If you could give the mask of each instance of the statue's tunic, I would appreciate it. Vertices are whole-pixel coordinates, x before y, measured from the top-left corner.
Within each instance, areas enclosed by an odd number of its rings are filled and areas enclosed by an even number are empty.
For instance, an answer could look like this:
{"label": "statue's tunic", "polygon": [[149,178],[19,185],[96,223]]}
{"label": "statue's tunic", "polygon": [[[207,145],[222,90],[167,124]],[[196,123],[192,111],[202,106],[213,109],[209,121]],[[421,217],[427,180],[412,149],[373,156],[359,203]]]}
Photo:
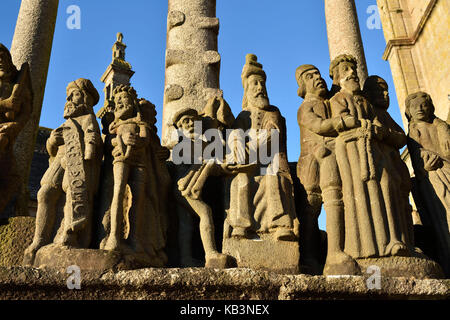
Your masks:
{"label": "statue's tunic", "polygon": [[[321,190],[321,185],[340,185],[340,180],[334,153],[334,145],[337,134],[332,124],[329,101],[313,96],[307,96],[299,109],[297,118],[300,127],[301,147],[301,151],[297,166],[297,174],[300,181],[308,194],[319,194],[324,190]],[[323,160],[331,158],[323,168],[329,171],[321,173],[320,164]],[[331,180],[337,180],[332,182]]]}
{"label": "statue's tunic", "polygon": [[[41,185],[49,184],[54,188],[62,189],[66,194],[66,202],[64,227],[59,230],[57,238],[61,232],[79,231],[85,227],[86,223],[90,223],[94,195],[98,185],[101,161],[102,159],[101,144],[93,145],[95,149],[94,159],[90,160],[85,160],[87,150],[93,141],[101,141],[100,130],[94,115],[90,113],[81,116],[68,119],[61,126],[54,130],[63,130],[64,145],[59,146],[57,150],[47,140],[47,148],[50,155],[50,164],[41,181]],[[70,208],[67,204],[71,204]]]}
{"label": "statue's tunic", "polygon": [[394,190],[398,188],[399,174],[383,154],[382,145],[376,139],[373,123],[376,118],[372,107],[365,97],[357,94],[353,95],[340,91],[330,100],[332,117],[350,115],[356,117],[361,123],[361,127],[341,132],[336,140],[336,156],[341,176],[345,210],[345,242],[344,251],[354,258],[376,257],[389,256],[394,245],[405,244],[411,249],[411,231],[405,211]]}
{"label": "statue's tunic", "polygon": [[[418,185],[419,192],[427,197],[423,204],[426,208],[427,214],[430,224],[441,227],[441,245],[450,249],[449,235],[450,229],[450,125],[439,118],[436,118],[430,123],[423,121],[411,121],[409,125],[409,133],[408,148],[410,152],[413,167]],[[427,171],[424,167],[424,161],[421,155],[421,151],[426,151],[437,154],[442,160],[442,166],[435,170]]]}
{"label": "statue's tunic", "polygon": [[246,130],[251,129],[259,130],[264,129],[268,130],[273,129],[279,130],[279,151],[278,156],[279,166],[277,174],[269,174],[261,175],[262,164],[258,161],[258,167],[251,173],[239,173],[232,179],[230,191],[230,203],[229,214],[227,218],[229,224],[233,227],[250,228],[259,233],[265,233],[274,231],[279,227],[293,229],[293,221],[295,217],[295,209],[293,193],[293,184],[288,165],[286,146],[286,133],[285,120],[275,106],[269,106],[264,110],[252,107],[248,107],[240,113],[233,124],[233,128]]}

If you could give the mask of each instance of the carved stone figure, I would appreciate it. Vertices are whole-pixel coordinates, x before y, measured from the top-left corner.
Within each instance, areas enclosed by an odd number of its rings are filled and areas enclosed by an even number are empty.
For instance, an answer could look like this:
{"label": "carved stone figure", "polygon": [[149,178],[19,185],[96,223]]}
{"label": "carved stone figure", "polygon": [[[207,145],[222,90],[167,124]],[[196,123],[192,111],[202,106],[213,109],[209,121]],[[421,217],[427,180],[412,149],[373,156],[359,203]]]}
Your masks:
{"label": "carved stone figure", "polygon": [[[201,123],[202,118],[195,109],[188,108],[179,110],[174,116],[173,124],[180,134],[182,139],[179,143],[188,143],[184,150],[192,152],[188,160],[186,159],[190,165],[185,171],[182,178],[179,179],[177,184],[178,188],[176,194],[179,202],[189,211],[199,216],[200,220],[200,234],[205,254],[205,267],[225,268],[232,265],[233,261],[229,256],[218,252],[215,239],[215,232],[212,208],[202,199],[202,190],[207,179],[211,176],[218,176],[230,173],[226,165],[220,157],[207,159],[203,158],[205,148],[209,144],[202,139],[202,132],[196,132],[195,123]],[[222,98],[213,97],[209,100],[201,115],[206,117],[212,122],[208,128],[216,131],[218,137],[222,137],[224,127],[229,126],[234,118],[229,107]],[[231,115],[231,118],[225,119],[219,116],[220,121],[217,116],[218,113]],[[199,161],[195,161],[195,150],[201,151]],[[179,154],[174,154],[178,146],[175,146],[172,157],[183,156]],[[214,105],[219,105],[219,109],[214,109]],[[222,138],[223,148],[224,150],[225,144]],[[214,140],[215,143],[219,142]]]}
{"label": "carved stone figure", "polygon": [[317,220],[321,210],[321,206],[323,201],[327,220],[328,248],[328,263],[344,263],[352,259],[344,253],[340,245],[343,241],[344,234],[339,226],[344,224],[344,206],[342,198],[341,181],[335,155],[335,139],[338,133],[336,129],[340,124],[340,118],[331,118],[331,113],[326,83],[315,66],[311,65],[302,65],[296,69],[296,78],[299,86],[298,93],[304,100],[297,113],[297,118],[300,129],[300,135],[301,153],[297,165],[297,175],[306,192],[307,202],[300,218],[300,243],[306,249],[302,251],[303,265],[311,269],[313,273],[322,273],[317,259],[319,229]]}
{"label": "carved stone figure", "polygon": [[450,272],[450,149],[450,125],[434,115],[434,106],[431,98],[426,92],[418,92],[409,95],[406,100],[406,106],[405,113],[409,123],[408,146],[417,184],[414,196],[422,222],[433,231],[436,248],[436,258],[448,276]]}
{"label": "carved stone figure", "polygon": [[[345,224],[336,227],[344,228],[345,239],[341,244],[341,249],[352,258],[361,258],[395,256],[410,256],[414,250],[412,235],[412,225],[410,213],[404,206],[406,194],[397,191],[402,174],[397,172],[397,166],[393,165],[393,161],[386,156],[386,144],[394,142],[395,147],[401,147],[397,140],[399,133],[385,128],[378,118],[373,107],[361,91],[358,77],[356,60],[351,55],[340,55],[333,60],[330,67],[330,75],[333,80],[333,84],[339,87],[340,91],[330,100],[332,117],[340,117],[341,124],[337,126],[338,136],[336,140],[336,156],[342,181],[342,187],[345,210]],[[332,261],[327,261],[324,271],[325,274],[355,274],[359,272],[354,266],[349,265],[345,267]]]}
{"label": "carved stone figure", "polygon": [[[54,228],[59,227],[54,243],[58,245],[79,248],[89,248],[92,234],[92,214],[94,195],[97,189],[102,155],[102,142],[99,128],[92,107],[98,103],[99,96],[97,91],[90,80],[80,78],[68,84],[67,89],[67,102],[64,109],[64,117],[66,121],[58,128],[52,131],[47,143],[47,149],[50,155],[50,165],[41,181],[41,188],[38,193],[38,205],[36,217],[36,228],[32,244],[25,251],[24,264],[33,264],[36,253],[41,247],[53,241]],[[58,209],[60,200],[64,202],[64,216],[58,227],[59,216]]]}
{"label": "carved stone figure", "polygon": [[403,223],[408,229],[412,228],[412,222],[408,214],[412,209],[409,203],[409,194],[411,190],[411,181],[409,171],[405,163],[401,158],[399,151],[406,143],[407,139],[405,134],[401,127],[394,121],[387,111],[389,107],[390,102],[387,82],[379,76],[373,75],[367,78],[364,84],[363,91],[364,94],[373,106],[374,115],[384,131],[382,141],[378,145],[382,152],[383,158],[383,162],[396,169],[391,174],[391,179],[397,179],[391,184],[396,186],[390,191],[399,194],[395,198],[398,203],[398,207],[403,209],[405,213]]}
{"label": "carved stone figure", "polygon": [[238,173],[231,183],[230,197],[230,211],[227,219],[232,229],[231,237],[252,237],[251,233],[273,233],[274,239],[291,241],[295,240],[294,227],[295,214],[292,190],[292,180],[290,175],[287,161],[285,120],[276,107],[270,105],[265,84],[266,76],[255,55],[247,54],[241,78],[244,88],[243,111],[237,116],[232,128],[246,131],[250,129],[259,130],[269,130],[274,129],[280,131],[279,141],[273,143],[279,143],[279,171],[275,174],[261,175],[258,171],[264,164],[258,162],[259,166],[250,172]]}
{"label": "carved stone figure", "polygon": [[170,183],[170,179],[164,162],[168,155],[167,150],[161,147],[155,128],[156,116],[155,106],[143,98],[138,100],[135,90],[127,85],[119,85],[113,91],[114,103],[114,120],[109,126],[110,141],[112,145],[113,169],[114,182],[111,203],[103,218],[103,223],[106,234],[100,245],[101,249],[115,251],[140,257],[140,262],[152,266],[163,266],[168,259],[163,251],[166,242],[168,190]]}
{"label": "carved stone figure", "polygon": [[[256,262],[255,267],[259,267],[267,262],[267,268],[271,268],[270,263],[274,262],[273,268],[282,268],[283,262],[292,267],[298,265],[298,254],[293,254],[299,248],[289,247],[289,242],[297,243],[298,232],[293,193],[293,183],[287,162],[285,121],[277,107],[270,105],[265,84],[266,80],[266,75],[255,55],[248,53],[241,77],[244,89],[243,110],[236,119],[233,125],[235,132],[250,132],[250,141],[234,144],[238,140],[228,139],[229,147],[233,155],[228,163],[234,161],[239,164],[251,165],[231,178],[229,207],[224,238],[238,239],[251,239],[256,237],[269,241],[262,244],[269,243],[273,245],[288,246],[282,250],[272,247],[273,252],[278,250],[291,258],[275,262],[276,254],[265,261]],[[262,159],[263,148],[276,152],[268,163]],[[242,247],[232,254],[230,252],[234,250],[232,244],[227,252],[236,257],[238,250],[244,250]],[[243,251],[239,253],[244,261],[251,261],[250,257],[245,258]],[[270,134],[275,133],[279,135],[274,137]],[[233,241],[227,241],[224,245],[229,244]],[[253,240],[249,247],[255,245]],[[258,250],[254,247],[251,251]]]}
{"label": "carved stone figure", "polygon": [[28,63],[23,64],[20,71],[17,70],[12,61],[11,55],[7,48],[2,44],[0,44],[0,169],[2,173],[0,177],[0,214],[2,213],[7,205],[19,190],[21,183],[21,175],[17,172],[16,163],[13,150],[14,144],[19,133],[23,129],[31,114],[32,110],[32,93]]}

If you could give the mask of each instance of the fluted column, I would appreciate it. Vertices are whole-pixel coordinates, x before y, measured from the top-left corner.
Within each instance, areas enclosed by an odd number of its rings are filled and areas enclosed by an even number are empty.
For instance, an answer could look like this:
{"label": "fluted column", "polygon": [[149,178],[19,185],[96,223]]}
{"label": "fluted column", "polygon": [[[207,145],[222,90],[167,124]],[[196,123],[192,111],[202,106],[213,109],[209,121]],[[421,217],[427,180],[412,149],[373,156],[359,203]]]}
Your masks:
{"label": "fluted column", "polygon": [[162,139],[163,145],[171,146],[170,135],[172,131],[171,122],[174,113],[182,108],[189,107],[194,108],[199,111],[203,108],[209,98],[213,96],[222,96],[219,83],[220,57],[217,43],[219,27],[219,20],[215,17],[216,11],[216,0],[169,0],[168,5],[165,83],[163,117]]}
{"label": "fluted column", "polygon": [[25,62],[29,62],[32,83],[33,95],[33,111],[29,121],[16,140],[15,149],[15,153],[18,167],[18,171],[22,173],[23,180],[23,184],[20,197],[16,207],[19,214],[26,214],[28,197],[28,180],[41,111],[47,76],[51,52],[59,0],[22,0],[11,48],[11,52],[14,64],[19,67]]}
{"label": "fluted column", "polygon": [[358,60],[358,75],[362,86],[368,75],[367,67],[365,57],[360,31],[358,19],[354,0],[325,0],[325,12],[329,50],[330,54],[330,61],[340,54],[351,54]]}

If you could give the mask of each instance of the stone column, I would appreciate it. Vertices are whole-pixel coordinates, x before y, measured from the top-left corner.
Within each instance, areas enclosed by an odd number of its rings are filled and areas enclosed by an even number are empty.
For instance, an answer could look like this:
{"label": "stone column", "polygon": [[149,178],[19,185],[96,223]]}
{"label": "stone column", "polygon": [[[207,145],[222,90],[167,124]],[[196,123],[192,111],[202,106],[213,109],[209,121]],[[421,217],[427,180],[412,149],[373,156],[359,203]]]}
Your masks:
{"label": "stone column", "polygon": [[14,64],[19,67],[25,62],[29,63],[34,98],[33,101],[33,111],[30,119],[26,126],[18,137],[15,146],[15,153],[18,167],[18,171],[23,173],[23,184],[20,197],[16,205],[16,212],[21,215],[26,215],[27,210],[28,192],[28,179],[39,122],[50,58],[59,0],[22,0],[11,48],[11,52]]}
{"label": "stone column", "polygon": [[165,83],[163,117],[162,136],[163,145],[170,147],[173,141],[169,138],[172,132],[171,123],[173,114],[178,110],[185,107],[192,107],[199,111],[203,108],[210,96],[222,96],[219,84],[220,57],[217,43],[219,27],[219,20],[215,17],[216,7],[216,0],[168,0],[168,7]]}
{"label": "stone column", "polygon": [[353,55],[358,60],[358,75],[362,86],[368,74],[363,45],[362,42],[357,14],[354,0],[325,0],[325,12],[329,50],[330,54],[330,62],[337,56],[344,53]]}

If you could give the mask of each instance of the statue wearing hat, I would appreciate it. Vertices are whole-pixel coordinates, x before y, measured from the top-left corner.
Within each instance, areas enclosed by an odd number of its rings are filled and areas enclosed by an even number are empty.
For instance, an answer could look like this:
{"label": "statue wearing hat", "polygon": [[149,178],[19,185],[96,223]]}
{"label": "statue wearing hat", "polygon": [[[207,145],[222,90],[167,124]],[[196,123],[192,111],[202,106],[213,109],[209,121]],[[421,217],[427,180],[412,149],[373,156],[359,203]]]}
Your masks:
{"label": "statue wearing hat", "polygon": [[[229,138],[229,147],[234,156],[226,159],[230,163],[253,164],[232,178],[230,189],[230,206],[226,221],[230,228],[228,237],[237,238],[267,237],[275,241],[296,241],[297,237],[294,223],[296,219],[293,191],[293,183],[287,162],[285,121],[277,107],[270,105],[266,89],[266,75],[254,54],[248,54],[242,73],[242,81],[244,92],[242,111],[233,123],[233,129],[237,132],[250,132],[250,141],[235,145]],[[267,150],[278,150],[268,163],[260,156],[263,148]],[[257,156],[256,162],[252,160],[252,153]],[[272,132],[277,133],[276,138],[272,140]]]}
{"label": "statue wearing hat", "polygon": [[298,95],[304,99],[297,113],[297,118],[300,129],[300,137],[301,153],[297,165],[297,175],[306,193],[306,203],[300,203],[301,210],[299,214],[301,232],[300,233],[301,239],[300,243],[303,248],[301,257],[303,266],[310,268],[312,273],[321,273],[321,267],[319,266],[318,247],[320,240],[319,236],[318,219],[323,201],[327,220],[328,249],[327,260],[353,264],[353,259],[343,252],[339,245],[343,240],[342,228],[344,219],[344,205],[342,199],[342,185],[334,150],[337,133],[336,127],[340,125],[340,118],[331,118],[331,111],[328,98],[329,94],[326,83],[317,68],[312,65],[305,64],[298,67],[295,76],[299,86]]}
{"label": "statue wearing hat", "polygon": [[[102,157],[102,140],[100,134],[100,130],[93,111],[93,106],[99,102],[99,94],[90,80],[80,78],[68,84],[67,89],[67,100],[64,110],[64,117],[66,121],[58,128],[52,131],[47,143],[47,149],[50,156],[50,164],[41,181],[41,187],[38,193],[38,205],[36,217],[36,228],[32,244],[25,251],[24,264],[33,264],[37,251],[42,247],[52,242],[58,245],[80,248],[87,248],[90,244],[91,239],[92,215],[94,195],[97,189]],[[59,209],[62,200],[64,208],[63,218],[59,216]],[[61,225],[56,224],[62,219]]]}
{"label": "statue wearing hat", "polygon": [[[211,208],[202,198],[203,187],[210,176],[221,176],[231,173],[233,165],[229,167],[223,159],[225,147],[224,130],[231,125],[234,118],[228,105],[222,97],[211,97],[200,114],[193,108],[184,108],[174,114],[172,124],[178,131],[180,142],[174,146],[172,153],[172,160],[189,166],[181,166],[178,170],[179,177],[175,194],[182,210],[195,214],[200,218],[200,234],[205,254],[205,267],[221,268],[230,267],[234,263],[229,256],[219,252],[216,245],[213,212]],[[204,151],[208,146],[208,140],[203,136],[205,128],[216,137],[212,142],[217,144],[216,152],[213,157],[204,158]],[[189,251],[190,244],[179,244],[183,251]],[[183,264],[190,252],[181,252]],[[185,241],[181,236],[180,241]],[[201,124],[201,128],[196,126]]]}
{"label": "statue wearing hat", "polygon": [[28,63],[23,64],[20,71],[14,66],[10,52],[3,44],[0,44],[0,169],[2,172],[0,179],[0,215],[19,189],[21,177],[19,173],[17,172],[13,149],[16,138],[27,122],[31,115],[32,111],[32,91]]}

